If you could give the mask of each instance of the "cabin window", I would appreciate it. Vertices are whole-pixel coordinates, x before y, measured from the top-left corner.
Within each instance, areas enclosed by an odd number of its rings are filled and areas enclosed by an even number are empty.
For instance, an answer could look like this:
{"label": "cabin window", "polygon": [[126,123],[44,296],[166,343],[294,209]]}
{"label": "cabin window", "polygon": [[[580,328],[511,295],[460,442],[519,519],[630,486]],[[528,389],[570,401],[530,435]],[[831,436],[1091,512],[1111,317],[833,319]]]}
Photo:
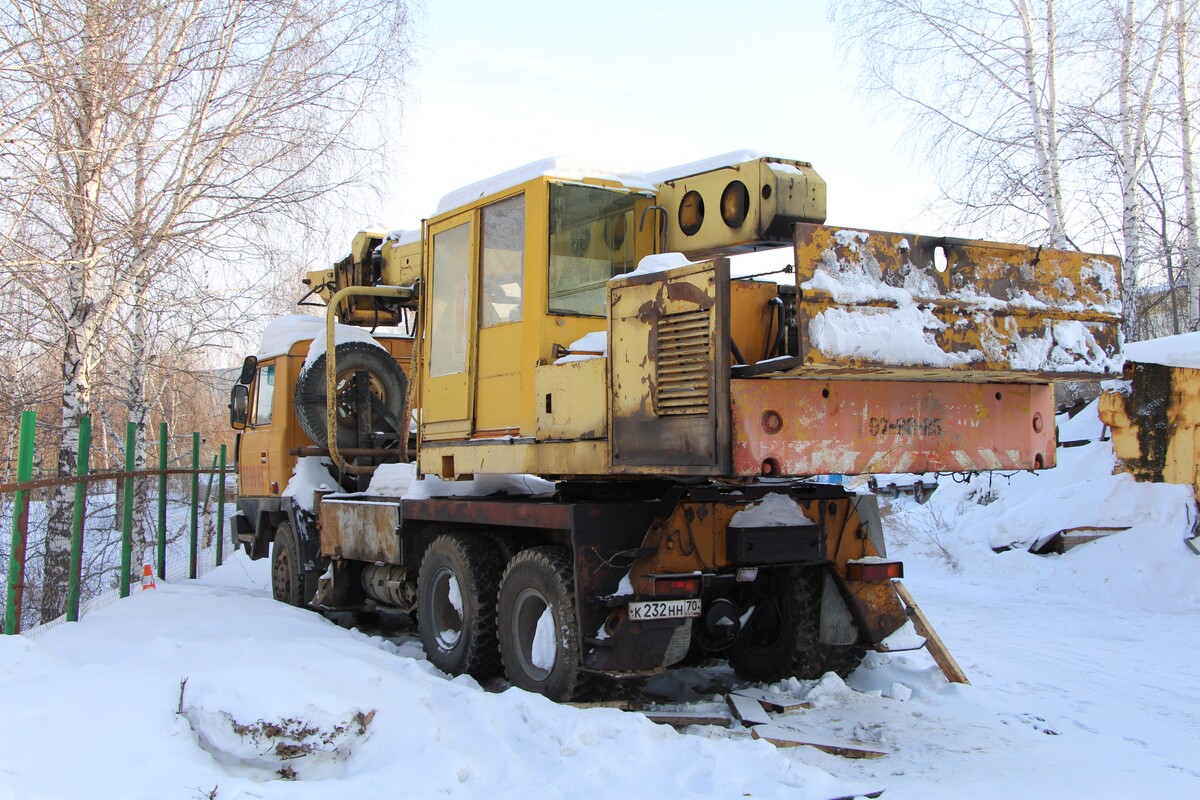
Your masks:
{"label": "cabin window", "polygon": [[255,415],[254,426],[268,426],[272,420],[272,412],[275,382],[275,364],[259,367],[256,383]]}
{"label": "cabin window", "polygon": [[523,194],[485,207],[482,211],[482,233],[479,320],[483,328],[521,320],[524,270],[525,224],[525,207]]}
{"label": "cabin window", "polygon": [[430,317],[432,332],[430,340],[429,373],[432,377],[466,372],[468,332],[470,321],[470,282],[469,278],[470,256],[470,222],[439,232],[433,237],[432,290],[430,305]]}

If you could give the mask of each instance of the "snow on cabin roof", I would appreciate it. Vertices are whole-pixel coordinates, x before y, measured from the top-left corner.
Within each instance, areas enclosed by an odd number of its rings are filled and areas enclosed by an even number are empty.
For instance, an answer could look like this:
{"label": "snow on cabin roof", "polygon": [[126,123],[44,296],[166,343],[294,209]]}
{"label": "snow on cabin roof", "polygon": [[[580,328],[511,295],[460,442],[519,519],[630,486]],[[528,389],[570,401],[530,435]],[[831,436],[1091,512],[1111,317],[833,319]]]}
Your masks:
{"label": "snow on cabin roof", "polygon": [[1124,357],[1127,362],[1148,363],[1180,368],[1200,369],[1200,333],[1189,333],[1124,344]]}
{"label": "snow on cabin roof", "polygon": [[620,169],[590,161],[555,157],[537,161],[463,187],[453,191],[444,196],[439,203],[436,213],[441,214],[483,198],[506,190],[539,177],[551,177],[567,180],[600,179],[614,181],[628,189],[642,191],[646,190],[653,191],[654,187],[647,179],[644,173]]}
{"label": "snow on cabin roof", "polygon": [[551,177],[566,180],[600,179],[613,181],[631,190],[653,191],[657,184],[768,157],[764,152],[748,149],[735,151],[646,173],[617,167],[592,161],[558,157],[542,159],[457,189],[442,197],[435,213],[439,215],[491,195],[499,193],[539,177]]}

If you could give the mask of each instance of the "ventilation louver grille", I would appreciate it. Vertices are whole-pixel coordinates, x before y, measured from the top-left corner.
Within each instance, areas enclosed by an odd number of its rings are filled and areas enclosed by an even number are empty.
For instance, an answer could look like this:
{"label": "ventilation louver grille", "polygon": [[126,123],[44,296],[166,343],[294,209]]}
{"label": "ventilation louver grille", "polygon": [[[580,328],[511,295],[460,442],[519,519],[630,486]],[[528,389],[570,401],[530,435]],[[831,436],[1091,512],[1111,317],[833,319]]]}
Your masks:
{"label": "ventilation louver grille", "polygon": [[667,315],[658,319],[656,358],[656,408],[659,416],[704,415],[709,412],[711,369],[710,309]]}

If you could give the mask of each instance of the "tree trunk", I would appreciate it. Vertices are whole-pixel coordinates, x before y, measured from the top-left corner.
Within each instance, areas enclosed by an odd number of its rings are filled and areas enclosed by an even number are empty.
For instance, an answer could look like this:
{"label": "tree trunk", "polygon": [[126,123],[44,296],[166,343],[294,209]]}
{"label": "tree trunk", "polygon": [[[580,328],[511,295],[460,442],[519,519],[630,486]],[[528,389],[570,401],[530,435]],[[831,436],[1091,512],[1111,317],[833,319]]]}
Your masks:
{"label": "tree trunk", "polygon": [[1188,288],[1186,314],[1186,326],[1188,330],[1197,330],[1200,325],[1200,232],[1197,221],[1196,197],[1193,164],[1193,149],[1188,96],[1188,79],[1187,29],[1190,21],[1187,0],[1178,0],[1176,27],[1176,46],[1183,189],[1185,210],[1185,247],[1182,266]]}
{"label": "tree trunk", "polygon": [[1039,185],[1039,195],[1048,227],[1047,238],[1051,247],[1062,249],[1068,246],[1063,223],[1058,161],[1056,95],[1054,83],[1055,31],[1053,0],[1047,1],[1046,60],[1046,88],[1044,101],[1037,82],[1036,41],[1032,17],[1026,0],[1019,0],[1017,7],[1024,42],[1023,63],[1026,104],[1029,112]]}
{"label": "tree trunk", "polygon": [[[39,610],[39,621],[45,622],[56,618],[65,612],[70,561],[71,526],[74,506],[74,486],[64,485],[55,488],[49,502]],[[83,320],[73,320],[65,334],[66,345],[61,362],[63,392],[61,422],[61,441],[57,463],[57,475],[62,476],[74,475],[77,469],[79,452],[79,430],[81,419],[90,412],[90,388],[87,359],[78,344],[79,340],[76,331],[71,329],[72,324],[83,324]]]}

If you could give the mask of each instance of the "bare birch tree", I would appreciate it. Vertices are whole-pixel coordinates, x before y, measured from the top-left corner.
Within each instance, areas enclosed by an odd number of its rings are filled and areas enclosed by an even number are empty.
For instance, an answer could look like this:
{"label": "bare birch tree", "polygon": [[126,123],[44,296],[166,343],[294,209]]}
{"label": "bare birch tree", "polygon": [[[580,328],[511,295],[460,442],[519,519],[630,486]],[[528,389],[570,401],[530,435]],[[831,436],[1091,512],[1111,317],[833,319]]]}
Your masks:
{"label": "bare birch tree", "polygon": [[[896,101],[912,121],[910,132],[919,150],[936,168],[943,191],[965,223],[986,221],[992,227],[1006,227],[1061,248],[1067,244],[1060,144],[1059,102],[1057,84],[1061,47],[1055,0],[1008,0],[998,3],[951,0],[833,0],[829,13],[839,29],[841,40],[862,54],[860,61],[863,88],[882,102]],[[1039,231],[1027,230],[1030,216],[1043,220]]]}
{"label": "bare birch tree", "polygon": [[[1171,33],[1171,4],[1164,0],[1154,3],[1147,16],[1138,15],[1137,0],[1126,0],[1117,24],[1120,46],[1118,54],[1119,67],[1116,90],[1119,101],[1118,123],[1120,144],[1117,156],[1122,198],[1122,234],[1124,251],[1123,294],[1126,299],[1125,334],[1128,339],[1136,338],[1137,315],[1133,312],[1139,299],[1139,277],[1143,264],[1141,231],[1144,223],[1139,185],[1147,159],[1147,133],[1155,107],[1155,92]],[[1118,18],[1119,8],[1112,7],[1113,18]]]}
{"label": "bare birch tree", "polygon": [[1197,217],[1192,128],[1188,81],[1191,56],[1188,49],[1189,30],[1194,21],[1194,5],[1186,0],[1178,0],[1175,24],[1176,88],[1179,111],[1179,127],[1186,242],[1182,260],[1182,269],[1186,277],[1188,288],[1186,311],[1186,325],[1188,330],[1197,330],[1200,326],[1200,222]]}
{"label": "bare birch tree", "polygon": [[[92,401],[91,376],[119,322],[130,323],[129,365],[149,363],[145,300],[178,269],[242,257],[247,271],[255,271],[253,242],[274,225],[301,224],[306,214],[317,213],[324,194],[366,180],[379,143],[366,139],[361,126],[373,106],[394,112],[397,83],[407,63],[405,5],[385,0],[3,0],[0,29],[19,69],[0,91],[0,130],[9,129],[19,145],[4,152],[9,192],[0,202],[1,229],[11,232],[0,245],[5,269],[36,300],[57,331],[61,386],[60,474],[73,473],[78,449],[77,430]],[[66,582],[70,490],[53,498],[45,561],[42,617],[61,612]],[[133,374],[130,387],[135,422],[146,424],[145,375]]]}

